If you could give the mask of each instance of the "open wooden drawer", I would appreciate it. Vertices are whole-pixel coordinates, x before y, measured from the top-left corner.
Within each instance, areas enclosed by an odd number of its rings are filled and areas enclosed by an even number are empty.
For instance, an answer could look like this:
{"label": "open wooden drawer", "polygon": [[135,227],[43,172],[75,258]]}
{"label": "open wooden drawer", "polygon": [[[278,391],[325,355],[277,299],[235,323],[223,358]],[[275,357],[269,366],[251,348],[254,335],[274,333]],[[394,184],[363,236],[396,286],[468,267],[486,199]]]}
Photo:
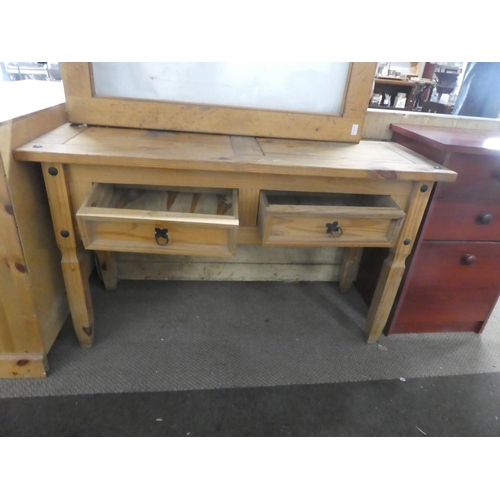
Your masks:
{"label": "open wooden drawer", "polygon": [[356,195],[344,194],[312,193],[260,192],[259,223],[263,245],[274,246],[353,246],[390,247],[394,244],[405,217],[405,212],[387,195]]}
{"label": "open wooden drawer", "polygon": [[134,186],[107,184],[96,184],[76,214],[77,221],[85,248],[92,250],[122,251],[127,252],[225,256],[234,255],[236,248],[236,233],[239,225],[238,214],[238,191],[229,189],[173,188],[149,186]]}

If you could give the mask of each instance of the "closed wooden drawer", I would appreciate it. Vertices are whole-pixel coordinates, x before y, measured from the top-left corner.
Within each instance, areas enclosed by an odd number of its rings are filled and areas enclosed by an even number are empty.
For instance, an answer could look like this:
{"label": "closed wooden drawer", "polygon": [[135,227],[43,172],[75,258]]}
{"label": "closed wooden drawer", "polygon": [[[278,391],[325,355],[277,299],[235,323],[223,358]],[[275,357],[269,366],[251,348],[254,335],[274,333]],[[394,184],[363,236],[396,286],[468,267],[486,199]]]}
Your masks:
{"label": "closed wooden drawer", "polygon": [[232,256],[236,248],[236,232],[238,228],[238,190],[222,190],[165,188],[103,184],[96,184],[76,214],[77,221],[85,248],[93,250],[123,251],[127,252],[224,256]]}
{"label": "closed wooden drawer", "polygon": [[260,192],[259,223],[263,245],[276,246],[361,246],[390,247],[394,244],[405,217],[404,211],[389,196],[371,195],[322,194],[274,192]]}
{"label": "closed wooden drawer", "polygon": [[[456,242],[446,242],[424,241],[412,263],[411,283],[407,288],[404,302],[398,312],[396,322],[401,323],[444,323],[477,322],[484,321],[495,302],[500,291],[500,243]],[[392,330],[397,333],[397,329]]]}
{"label": "closed wooden drawer", "polygon": [[440,198],[469,199],[476,199],[496,201],[500,200],[500,156],[490,156],[452,153],[444,165],[458,173],[456,182],[452,183],[438,183],[435,197]]}
{"label": "closed wooden drawer", "polygon": [[438,199],[433,202],[423,234],[424,240],[465,240],[488,241],[500,241],[500,202],[484,202],[480,200],[468,200]]}

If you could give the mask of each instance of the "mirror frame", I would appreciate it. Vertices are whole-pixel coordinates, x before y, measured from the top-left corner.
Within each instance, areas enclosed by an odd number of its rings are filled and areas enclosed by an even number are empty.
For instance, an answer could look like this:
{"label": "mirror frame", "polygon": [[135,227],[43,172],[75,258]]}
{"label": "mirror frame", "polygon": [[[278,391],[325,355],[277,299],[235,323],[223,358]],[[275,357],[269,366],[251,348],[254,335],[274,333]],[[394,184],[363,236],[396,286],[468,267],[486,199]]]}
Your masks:
{"label": "mirror frame", "polygon": [[63,62],[60,67],[66,98],[69,122],[80,124],[148,129],[249,136],[345,142],[359,142],[370,98],[377,62],[355,62],[350,65],[341,114],[325,114],[270,110],[168,101],[160,101],[131,98],[96,96],[94,90],[91,62]]}

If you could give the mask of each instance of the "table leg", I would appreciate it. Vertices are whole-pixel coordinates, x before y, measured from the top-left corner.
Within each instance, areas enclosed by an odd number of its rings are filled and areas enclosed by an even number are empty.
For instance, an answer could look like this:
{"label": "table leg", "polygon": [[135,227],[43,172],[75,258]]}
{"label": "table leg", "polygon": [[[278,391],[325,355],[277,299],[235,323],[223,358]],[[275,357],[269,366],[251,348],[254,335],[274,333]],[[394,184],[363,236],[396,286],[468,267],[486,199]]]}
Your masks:
{"label": "table leg", "polygon": [[70,308],[73,325],[79,342],[82,347],[91,347],[93,341],[94,325],[94,317],[89,282],[85,270],[82,253],[75,248],[65,248],[60,250],[62,251],[62,267]]}
{"label": "table leg", "polygon": [[375,343],[384,329],[405,270],[405,260],[407,255],[391,251],[389,255],[384,261],[369,311],[367,320],[366,337],[368,343]]}
{"label": "table leg", "polygon": [[390,313],[405,270],[405,262],[413,247],[432,189],[433,183],[416,183],[412,191],[405,221],[396,243],[385,260],[377,282],[374,296],[368,314],[366,330],[366,339],[368,343],[375,343],[383,331]]}
{"label": "table leg", "polygon": [[64,164],[42,164],[43,172],[57,244],[62,254],[61,264],[66,287],[72,320],[78,340],[82,346],[88,347],[92,345],[94,330],[94,320],[87,266],[85,264],[84,250],[81,243],[77,238],[66,177]]}
{"label": "table leg", "polygon": [[342,264],[341,263],[339,286],[341,292],[344,293],[348,292],[356,278],[358,271],[363,249],[362,247],[349,247],[344,249]]}
{"label": "table leg", "polygon": [[99,267],[101,277],[104,283],[105,289],[108,291],[115,291],[117,288],[117,284],[118,280],[117,275],[117,268],[116,257],[113,252],[103,251],[96,251],[97,263]]}

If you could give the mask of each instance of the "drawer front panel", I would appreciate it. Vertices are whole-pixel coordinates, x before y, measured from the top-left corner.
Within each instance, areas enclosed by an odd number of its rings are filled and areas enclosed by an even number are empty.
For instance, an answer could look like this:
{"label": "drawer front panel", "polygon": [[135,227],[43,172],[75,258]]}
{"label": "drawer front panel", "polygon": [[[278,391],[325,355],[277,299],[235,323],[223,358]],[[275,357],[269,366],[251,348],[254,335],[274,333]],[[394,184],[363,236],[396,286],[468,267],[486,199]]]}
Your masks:
{"label": "drawer front panel", "polygon": [[438,199],[433,202],[431,211],[428,216],[423,234],[423,238],[427,240],[465,240],[488,241],[500,241],[500,202],[485,202],[478,200],[464,200]]}
{"label": "drawer front panel", "polygon": [[324,195],[278,194],[261,192],[259,212],[259,224],[263,245],[274,246],[360,246],[389,247],[394,244],[405,217],[404,213],[389,196],[343,197],[339,195]]}
{"label": "drawer front panel", "polygon": [[[392,246],[392,236],[395,232],[395,225],[392,220],[385,219],[341,218],[332,213],[330,217],[307,217],[299,218],[277,217],[268,217],[265,224],[263,244],[267,245],[314,246],[340,246],[344,245],[373,246]],[[327,232],[327,225],[337,222],[339,236]]]}
{"label": "drawer front panel", "polygon": [[235,251],[235,230],[223,228],[206,227],[168,222],[148,223],[138,223],[115,221],[101,222],[89,221],[86,226],[86,233],[88,237],[84,247],[91,250],[100,250],[166,254],[189,255],[232,256]]}
{"label": "drawer front panel", "polygon": [[96,184],[76,214],[78,224],[84,246],[90,250],[98,250],[186,255],[228,256],[235,254],[238,222],[238,194],[236,190],[198,190],[175,188],[164,188],[141,186],[120,186],[104,184]]}
{"label": "drawer front panel", "polygon": [[424,241],[421,246],[418,254],[412,262],[413,271],[411,277],[411,283],[407,289],[404,301],[395,319],[396,323],[411,323],[476,322],[485,320],[496,300],[500,291],[500,243],[456,243]]}
{"label": "drawer front panel", "polygon": [[482,155],[458,154],[451,154],[445,166],[458,173],[457,181],[453,183],[438,183],[436,194],[437,198],[445,198],[476,199],[497,201],[500,200],[500,157],[493,157]]}

